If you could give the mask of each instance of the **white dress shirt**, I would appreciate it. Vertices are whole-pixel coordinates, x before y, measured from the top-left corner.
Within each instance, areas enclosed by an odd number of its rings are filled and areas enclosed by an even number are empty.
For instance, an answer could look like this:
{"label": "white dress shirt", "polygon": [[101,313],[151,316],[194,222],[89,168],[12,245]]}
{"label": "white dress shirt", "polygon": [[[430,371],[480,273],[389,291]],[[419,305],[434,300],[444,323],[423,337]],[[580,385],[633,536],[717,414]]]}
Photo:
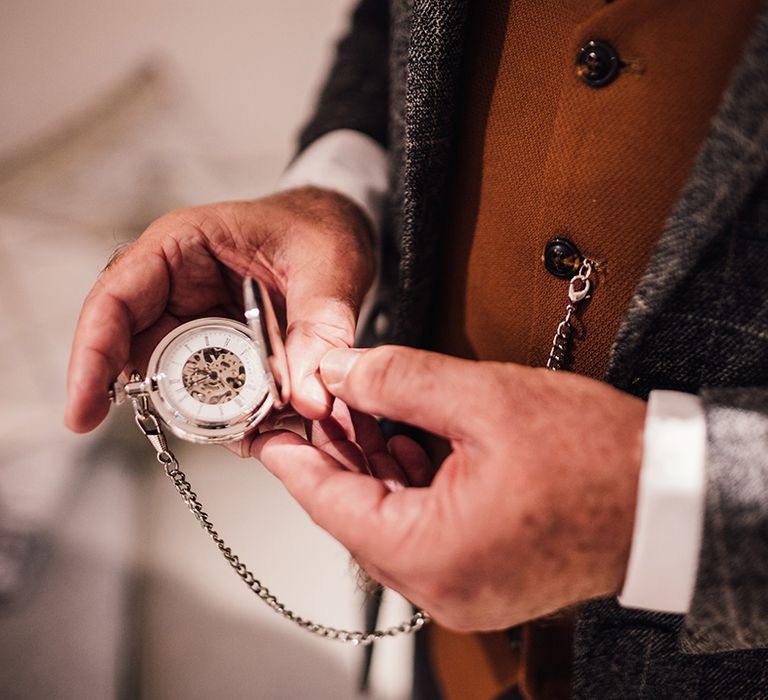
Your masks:
{"label": "white dress shirt", "polygon": [[[702,529],[705,481],[706,425],[700,399],[694,395],[669,391],[652,391],[648,401],[644,437],[644,452],[640,474],[632,543],[626,575],[619,601],[623,606],[663,612],[687,613],[695,585]],[[300,154],[283,175],[278,185],[279,190],[311,185],[339,192],[357,204],[368,218],[378,238],[388,186],[388,159],[386,150],[377,142],[361,132],[343,129],[331,132],[319,138]],[[363,321],[372,304],[376,289],[375,284],[360,313]]]}

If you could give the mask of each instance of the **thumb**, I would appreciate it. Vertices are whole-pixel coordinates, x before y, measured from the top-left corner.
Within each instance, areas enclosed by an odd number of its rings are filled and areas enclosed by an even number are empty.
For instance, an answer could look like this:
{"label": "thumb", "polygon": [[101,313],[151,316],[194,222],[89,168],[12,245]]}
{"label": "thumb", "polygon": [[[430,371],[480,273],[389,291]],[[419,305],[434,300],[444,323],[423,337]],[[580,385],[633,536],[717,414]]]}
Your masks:
{"label": "thumb", "polygon": [[320,380],[318,368],[321,359],[331,348],[344,348],[353,345],[358,313],[364,296],[370,284],[373,274],[371,258],[353,250],[352,244],[342,245],[345,241],[318,241],[314,247],[296,245],[291,251],[291,260],[295,273],[291,275],[285,294],[287,327],[285,346],[291,382],[291,404],[305,418],[316,420],[327,417],[331,411],[332,398]]}
{"label": "thumb", "polygon": [[459,438],[467,435],[476,416],[481,415],[477,376],[477,363],[440,354],[398,346],[383,346],[368,350],[338,349],[329,351],[323,358],[320,365],[321,378],[331,393],[359,411],[410,424],[447,438]]}

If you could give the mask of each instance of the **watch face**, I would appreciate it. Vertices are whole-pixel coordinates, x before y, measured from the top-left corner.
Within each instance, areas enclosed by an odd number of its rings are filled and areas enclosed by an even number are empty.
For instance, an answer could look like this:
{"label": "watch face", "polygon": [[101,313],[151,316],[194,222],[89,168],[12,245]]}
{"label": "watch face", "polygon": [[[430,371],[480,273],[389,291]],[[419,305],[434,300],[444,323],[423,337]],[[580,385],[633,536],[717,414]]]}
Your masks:
{"label": "watch face", "polygon": [[250,330],[245,325],[226,319],[203,319],[182,325],[161,341],[150,360],[149,373],[154,379],[153,405],[175,433],[189,439],[201,441],[220,441],[238,439],[271,408],[270,376]]}

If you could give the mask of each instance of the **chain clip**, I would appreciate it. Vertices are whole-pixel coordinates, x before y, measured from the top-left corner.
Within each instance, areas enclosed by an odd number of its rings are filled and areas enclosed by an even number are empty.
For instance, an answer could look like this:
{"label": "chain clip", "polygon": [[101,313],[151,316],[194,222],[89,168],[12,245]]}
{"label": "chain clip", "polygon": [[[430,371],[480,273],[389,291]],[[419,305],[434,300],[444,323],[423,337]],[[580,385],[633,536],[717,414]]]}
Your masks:
{"label": "chain clip", "polygon": [[578,271],[570,280],[568,292],[568,302],[563,320],[558,325],[552,343],[546,367],[553,371],[559,371],[565,367],[569,349],[570,341],[574,328],[573,320],[577,313],[579,304],[590,298],[592,287],[591,277],[594,271],[594,261],[584,258]]}
{"label": "chain clip", "polygon": [[577,304],[589,297],[591,288],[591,284],[590,277],[592,273],[592,266],[590,261],[585,258],[578,272],[570,281],[568,293],[569,300],[574,304]]}

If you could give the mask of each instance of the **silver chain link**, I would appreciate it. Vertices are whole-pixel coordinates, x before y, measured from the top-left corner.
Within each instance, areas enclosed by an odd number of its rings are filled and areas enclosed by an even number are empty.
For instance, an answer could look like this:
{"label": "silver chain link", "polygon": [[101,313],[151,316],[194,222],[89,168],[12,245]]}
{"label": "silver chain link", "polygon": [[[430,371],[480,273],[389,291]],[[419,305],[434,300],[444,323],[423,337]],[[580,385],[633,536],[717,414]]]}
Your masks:
{"label": "silver chain link", "polygon": [[[184,502],[203,529],[210,537],[226,561],[250,590],[279,615],[309,632],[318,636],[361,646],[367,646],[380,639],[415,632],[431,620],[425,611],[418,611],[408,619],[397,625],[368,632],[339,629],[315,623],[296,614],[276,598],[254,575],[225,542],[217,531],[170,449],[158,419],[149,407],[148,397],[144,394],[131,398],[137,425],[155,449],[157,458]],[[141,378],[134,375],[133,382]]]}
{"label": "silver chain link", "polygon": [[577,312],[579,304],[590,297],[591,283],[590,278],[593,272],[593,261],[584,259],[577,273],[571,278],[568,291],[568,301],[564,318],[558,325],[553,340],[546,366],[549,370],[556,371],[564,369],[567,359],[571,336],[573,332],[573,319]]}

